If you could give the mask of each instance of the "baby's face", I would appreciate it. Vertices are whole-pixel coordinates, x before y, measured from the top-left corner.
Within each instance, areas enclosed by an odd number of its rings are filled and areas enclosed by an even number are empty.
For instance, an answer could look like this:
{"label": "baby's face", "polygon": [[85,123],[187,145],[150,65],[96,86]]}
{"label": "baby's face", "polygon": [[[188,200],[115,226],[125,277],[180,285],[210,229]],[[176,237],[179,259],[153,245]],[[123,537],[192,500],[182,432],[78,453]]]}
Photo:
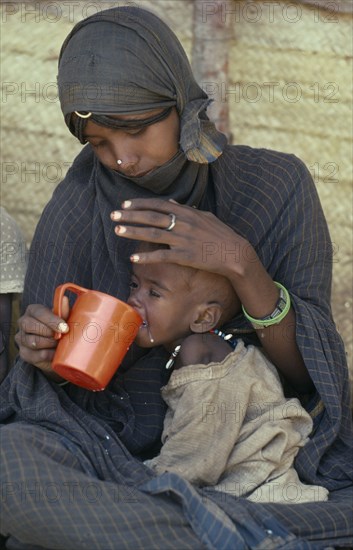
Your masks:
{"label": "baby's face", "polygon": [[160,263],[147,265],[134,265],[130,286],[130,296],[127,302],[137,310],[143,319],[143,323],[135,341],[140,347],[152,347],[158,345],[162,345],[172,350],[178,342],[191,333],[190,326],[191,313],[196,302],[196,294],[192,286],[188,284],[188,274],[186,269],[174,264]]}

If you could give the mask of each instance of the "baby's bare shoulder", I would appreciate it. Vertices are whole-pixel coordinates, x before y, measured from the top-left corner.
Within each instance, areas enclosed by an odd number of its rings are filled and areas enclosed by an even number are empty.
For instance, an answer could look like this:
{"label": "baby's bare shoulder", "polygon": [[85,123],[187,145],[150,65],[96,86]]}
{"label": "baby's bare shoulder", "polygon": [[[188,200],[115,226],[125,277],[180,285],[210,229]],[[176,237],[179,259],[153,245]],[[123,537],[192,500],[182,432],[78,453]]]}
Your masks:
{"label": "baby's bare shoulder", "polygon": [[182,344],[179,356],[180,358],[180,366],[184,366],[194,364],[208,364],[212,362],[220,362],[232,351],[231,347],[218,336],[208,333],[201,334],[193,334],[185,338]]}

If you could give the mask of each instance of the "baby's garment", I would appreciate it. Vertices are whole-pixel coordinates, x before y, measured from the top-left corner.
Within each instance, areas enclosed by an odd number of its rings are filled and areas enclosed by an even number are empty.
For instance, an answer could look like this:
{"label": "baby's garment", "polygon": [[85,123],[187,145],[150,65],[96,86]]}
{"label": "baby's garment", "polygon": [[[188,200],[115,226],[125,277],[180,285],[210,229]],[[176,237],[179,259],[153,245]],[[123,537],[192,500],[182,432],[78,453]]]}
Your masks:
{"label": "baby's garment", "polygon": [[255,346],[246,347],[240,340],[235,350],[219,363],[189,365],[173,372],[167,385],[162,388],[162,395],[168,406],[162,437],[163,446],[159,455],[147,462],[158,474],[167,471],[175,472],[200,487],[211,486],[216,489],[237,496],[243,496],[257,502],[284,502],[291,503],[327,500],[328,492],[324,487],[307,485],[301,482],[293,466],[294,459],[300,448],[308,441],[312,428],[312,419],[296,398],[285,399],[279,376],[275,368]]}

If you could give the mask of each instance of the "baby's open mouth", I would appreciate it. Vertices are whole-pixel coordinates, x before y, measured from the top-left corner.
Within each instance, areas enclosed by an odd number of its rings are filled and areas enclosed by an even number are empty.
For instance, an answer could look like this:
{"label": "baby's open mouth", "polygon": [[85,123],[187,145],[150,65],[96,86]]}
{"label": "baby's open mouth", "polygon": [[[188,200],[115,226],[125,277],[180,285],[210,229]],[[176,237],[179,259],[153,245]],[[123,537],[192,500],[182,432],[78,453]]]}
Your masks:
{"label": "baby's open mouth", "polygon": [[140,329],[143,328],[147,329],[149,339],[151,343],[154,343],[154,340],[150,330],[148,322],[145,320],[144,319],[141,325]]}

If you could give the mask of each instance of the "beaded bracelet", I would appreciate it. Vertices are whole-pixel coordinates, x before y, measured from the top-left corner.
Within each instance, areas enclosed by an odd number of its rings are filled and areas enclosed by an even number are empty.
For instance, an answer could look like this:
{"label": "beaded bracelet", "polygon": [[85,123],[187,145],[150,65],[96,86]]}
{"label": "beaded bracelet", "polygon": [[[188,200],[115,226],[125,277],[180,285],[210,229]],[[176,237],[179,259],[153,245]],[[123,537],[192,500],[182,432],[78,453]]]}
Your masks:
{"label": "beaded bracelet", "polygon": [[273,312],[269,315],[263,318],[254,318],[249,315],[246,311],[244,307],[242,306],[243,313],[246,319],[252,324],[253,328],[258,329],[262,329],[268,327],[272,325],[278,324],[285,318],[288,313],[290,309],[291,303],[290,296],[288,290],[282,285],[274,280],[274,283],[280,291],[280,296],[278,300],[275,308]]}

